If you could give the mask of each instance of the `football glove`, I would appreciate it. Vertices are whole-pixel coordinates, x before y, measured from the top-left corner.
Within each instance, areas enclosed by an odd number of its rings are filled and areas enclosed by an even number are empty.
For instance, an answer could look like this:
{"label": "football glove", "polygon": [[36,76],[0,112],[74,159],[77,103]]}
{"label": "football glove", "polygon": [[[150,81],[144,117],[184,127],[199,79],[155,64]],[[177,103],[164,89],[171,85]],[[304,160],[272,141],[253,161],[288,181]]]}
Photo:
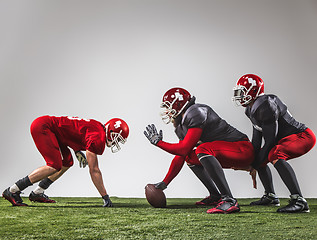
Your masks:
{"label": "football glove", "polygon": [[76,151],[78,152],[75,152],[76,158],[78,159],[80,168],[84,168],[86,167],[88,163],[86,157],[84,153],[80,151]]}
{"label": "football glove", "polygon": [[166,186],[165,182],[161,181],[163,182],[161,182],[154,184],[155,188],[163,190],[167,188],[167,184]]}
{"label": "football glove", "polygon": [[146,126],[146,131],[144,131],[144,134],[153,145],[157,145],[159,141],[161,141],[163,137],[163,133],[161,129],[159,132],[160,133],[158,133],[156,128],[154,124],[153,124]]}
{"label": "football glove", "polygon": [[102,195],[103,203],[104,201],[103,207],[113,207],[113,205],[109,197],[109,195],[104,195],[103,197]]}

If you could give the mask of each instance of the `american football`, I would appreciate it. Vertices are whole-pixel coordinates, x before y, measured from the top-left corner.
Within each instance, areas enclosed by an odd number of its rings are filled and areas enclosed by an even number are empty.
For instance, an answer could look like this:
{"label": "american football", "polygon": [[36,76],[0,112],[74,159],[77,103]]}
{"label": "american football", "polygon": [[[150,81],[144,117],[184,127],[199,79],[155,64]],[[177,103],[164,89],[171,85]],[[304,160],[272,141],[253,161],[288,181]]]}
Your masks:
{"label": "american football", "polygon": [[147,184],[145,187],[145,195],[147,200],[150,204],[151,205],[156,208],[162,208],[166,207],[166,197],[163,191],[163,190],[155,188],[154,184]]}

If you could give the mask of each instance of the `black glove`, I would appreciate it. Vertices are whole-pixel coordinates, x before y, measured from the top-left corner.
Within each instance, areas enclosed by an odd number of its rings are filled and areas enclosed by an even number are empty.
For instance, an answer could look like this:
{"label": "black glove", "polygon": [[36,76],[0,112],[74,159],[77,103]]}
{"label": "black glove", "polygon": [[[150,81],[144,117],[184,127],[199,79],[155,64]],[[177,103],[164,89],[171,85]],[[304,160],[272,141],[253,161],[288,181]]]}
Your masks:
{"label": "black glove", "polygon": [[113,205],[109,197],[109,195],[106,195],[102,196],[102,198],[104,203],[103,207],[113,207]]}
{"label": "black glove", "polygon": [[80,151],[76,151],[75,153],[76,157],[79,162],[79,164],[80,168],[84,168],[86,167],[88,163],[84,153]]}
{"label": "black glove", "polygon": [[154,184],[155,188],[164,190],[165,189],[167,188],[167,184],[166,186],[165,182],[161,181],[163,182],[161,182]]}
{"label": "black glove", "polygon": [[146,126],[146,131],[144,131],[144,134],[152,144],[157,145],[159,141],[161,141],[163,137],[163,133],[161,129],[159,132],[160,133],[158,133],[156,128],[154,124],[153,124]]}

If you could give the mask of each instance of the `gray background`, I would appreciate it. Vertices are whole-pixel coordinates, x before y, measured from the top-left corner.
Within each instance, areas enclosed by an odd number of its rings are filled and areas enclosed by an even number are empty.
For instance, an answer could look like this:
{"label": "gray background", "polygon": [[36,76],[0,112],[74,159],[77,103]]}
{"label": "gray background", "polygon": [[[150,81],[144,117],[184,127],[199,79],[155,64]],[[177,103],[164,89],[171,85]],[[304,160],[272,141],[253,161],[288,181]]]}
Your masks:
{"label": "gray background", "polygon": [[[184,87],[197,97],[197,102],[209,104],[221,116],[240,130],[251,136],[251,124],[244,114],[244,109],[235,107],[231,100],[235,83],[239,77],[246,73],[256,73],[264,79],[266,93],[276,93],[288,106],[295,117],[309,126],[313,131],[317,132],[315,104],[316,100],[317,34],[317,2],[312,0],[298,0],[238,1],[234,0],[216,1],[193,0],[189,1],[167,0],[76,1],[58,0],[50,1],[41,0],[37,1],[0,1],[0,111],[1,115],[0,134],[1,158],[0,189],[4,189],[45,163],[34,144],[29,131],[30,123],[37,117],[43,115],[66,115],[92,118],[104,122],[113,117],[120,117],[126,120],[130,127],[130,137],[121,152],[112,155],[108,148],[99,160],[106,187],[111,196],[130,197],[144,197],[144,186],[148,183],[161,181],[165,175],[173,156],[151,145],[143,135],[143,130],[148,123],[154,123],[164,131],[164,141],[178,142],[171,125],[165,125],[159,118],[159,105],[163,95],[169,88],[177,86]],[[75,165],[45,193],[51,196],[98,196],[97,190],[93,186],[87,169],[80,169],[76,160]],[[290,162],[297,174],[304,196],[317,198],[316,187],[317,178],[316,173],[316,148],[304,156]],[[181,172],[164,193],[169,197],[205,197],[208,192],[185,165]],[[225,174],[235,197],[250,197],[261,196],[264,191],[260,183],[257,190],[253,190],[250,176],[245,172],[226,170]],[[282,197],[287,197],[289,193],[277,175],[276,171],[271,165],[277,194]],[[25,190],[25,194],[29,193],[34,187]]]}

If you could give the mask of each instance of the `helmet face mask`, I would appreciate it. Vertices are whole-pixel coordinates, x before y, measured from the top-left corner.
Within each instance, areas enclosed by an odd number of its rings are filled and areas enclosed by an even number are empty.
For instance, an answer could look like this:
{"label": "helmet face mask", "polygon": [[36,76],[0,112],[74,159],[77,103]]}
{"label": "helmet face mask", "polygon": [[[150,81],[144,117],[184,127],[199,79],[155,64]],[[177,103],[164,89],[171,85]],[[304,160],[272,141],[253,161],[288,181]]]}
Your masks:
{"label": "helmet face mask", "polygon": [[111,148],[112,153],[115,153],[121,150],[121,148],[120,144],[125,144],[127,140],[127,138],[129,134],[129,130],[128,126],[125,121],[121,119],[115,118],[110,120],[105,124],[106,138],[106,140],[107,146]]}
{"label": "helmet face mask", "polygon": [[111,149],[112,153],[115,153],[121,150],[121,145],[120,147],[119,143],[124,144],[127,140],[122,137],[121,134],[122,130],[118,133],[114,132],[110,132],[110,141],[108,138],[109,145]]}
{"label": "helmet face mask", "polygon": [[232,90],[234,90],[234,94],[233,101],[235,101],[236,105],[239,106],[245,106],[249,104],[252,100],[252,96],[250,95],[248,95],[248,91],[245,86],[238,85]]}
{"label": "helmet face mask", "polygon": [[172,108],[173,105],[176,100],[176,99],[171,103],[167,101],[163,102],[160,107],[162,108],[162,110],[160,114],[162,119],[164,123],[169,124],[167,123],[173,122],[173,119],[177,117],[178,114],[176,110]]}

